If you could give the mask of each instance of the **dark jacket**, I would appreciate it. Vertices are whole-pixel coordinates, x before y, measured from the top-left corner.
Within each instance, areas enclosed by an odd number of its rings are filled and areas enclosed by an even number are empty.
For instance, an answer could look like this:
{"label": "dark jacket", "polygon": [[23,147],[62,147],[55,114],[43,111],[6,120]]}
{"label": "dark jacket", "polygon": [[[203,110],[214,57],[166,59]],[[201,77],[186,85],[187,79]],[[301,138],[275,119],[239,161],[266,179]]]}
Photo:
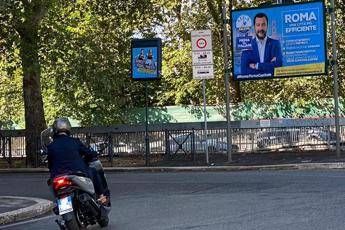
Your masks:
{"label": "dark jacket", "polygon": [[88,166],[86,162],[97,156],[96,152],[92,151],[88,148],[78,139],[70,137],[66,135],[56,135],[53,142],[47,146],[48,152],[48,165],[52,179],[53,178],[58,175],[78,172],[82,172],[89,176]]}
{"label": "dark jacket", "polygon": [[[282,66],[282,55],[281,46],[279,40],[277,40],[267,37],[267,39],[264,54],[264,62],[260,64],[260,59],[257,42],[255,38],[252,39],[251,46],[253,48],[246,50],[242,51],[241,60],[241,74],[245,75],[250,74],[262,74],[266,73],[274,75],[274,68]],[[258,69],[251,69],[248,65],[252,63],[258,63]],[[270,62],[275,57],[277,61]]]}

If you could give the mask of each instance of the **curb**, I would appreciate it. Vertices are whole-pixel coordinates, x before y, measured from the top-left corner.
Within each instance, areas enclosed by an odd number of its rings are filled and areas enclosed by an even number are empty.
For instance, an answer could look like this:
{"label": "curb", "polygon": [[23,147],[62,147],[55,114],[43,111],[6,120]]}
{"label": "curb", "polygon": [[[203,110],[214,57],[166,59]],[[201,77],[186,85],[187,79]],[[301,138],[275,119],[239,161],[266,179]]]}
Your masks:
{"label": "curb", "polygon": [[33,218],[44,214],[52,210],[53,206],[54,206],[53,202],[43,199],[28,197],[5,196],[4,196],[0,196],[0,199],[19,199],[28,200],[36,202],[36,204],[23,208],[8,212],[2,213],[0,215],[0,226],[2,225],[9,224],[15,222],[21,221],[27,219]]}
{"label": "curb", "polygon": [[[345,162],[335,162],[331,163],[297,163],[291,164],[269,165],[263,165],[241,166],[203,166],[163,167],[104,167],[105,172],[185,172],[222,171],[240,171],[263,170],[306,170],[329,169],[345,169]],[[6,169],[0,169],[0,173],[47,173],[49,172],[47,168],[10,168]]]}
{"label": "curb", "polygon": [[345,162],[339,162],[335,163],[305,163],[293,164],[271,165],[266,165],[244,166],[207,166],[185,167],[136,167],[108,168],[103,168],[107,172],[207,172],[236,171],[241,171],[264,170],[306,170],[329,169],[345,169]]}
{"label": "curb", "polygon": [[0,173],[49,173],[49,170],[46,168],[2,168],[1,170],[0,168]]}

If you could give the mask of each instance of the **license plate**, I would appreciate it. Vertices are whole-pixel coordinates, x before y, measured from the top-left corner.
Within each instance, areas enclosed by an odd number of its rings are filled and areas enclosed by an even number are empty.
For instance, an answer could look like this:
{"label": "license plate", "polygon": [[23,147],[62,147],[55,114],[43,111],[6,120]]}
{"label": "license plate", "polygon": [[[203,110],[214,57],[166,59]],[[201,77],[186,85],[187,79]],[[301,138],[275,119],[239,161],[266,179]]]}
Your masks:
{"label": "license plate", "polygon": [[63,198],[58,200],[59,215],[64,215],[62,214],[68,213],[73,211],[72,201],[72,197],[70,196]]}

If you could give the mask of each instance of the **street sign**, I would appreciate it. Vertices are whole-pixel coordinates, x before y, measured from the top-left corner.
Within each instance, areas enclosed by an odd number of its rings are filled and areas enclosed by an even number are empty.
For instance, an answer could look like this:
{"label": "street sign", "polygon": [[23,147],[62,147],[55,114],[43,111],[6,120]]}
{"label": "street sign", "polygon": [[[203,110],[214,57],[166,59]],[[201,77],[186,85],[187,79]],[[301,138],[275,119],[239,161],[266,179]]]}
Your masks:
{"label": "street sign", "polygon": [[192,56],[193,74],[193,78],[196,79],[211,79],[214,77],[213,68],[213,62],[212,41],[211,30],[195,30],[197,31],[192,31],[191,35],[192,47]]}
{"label": "street sign", "polygon": [[193,53],[192,51],[193,64],[196,65],[212,65],[213,63],[213,55],[212,51],[194,51]]}
{"label": "street sign", "polygon": [[193,78],[198,80],[207,79],[213,79],[214,75],[213,72],[213,65],[201,65],[199,66],[193,66]]}
{"label": "street sign", "polygon": [[197,30],[191,32],[192,40],[192,50],[195,51],[199,51],[212,50],[212,43],[211,30]]}

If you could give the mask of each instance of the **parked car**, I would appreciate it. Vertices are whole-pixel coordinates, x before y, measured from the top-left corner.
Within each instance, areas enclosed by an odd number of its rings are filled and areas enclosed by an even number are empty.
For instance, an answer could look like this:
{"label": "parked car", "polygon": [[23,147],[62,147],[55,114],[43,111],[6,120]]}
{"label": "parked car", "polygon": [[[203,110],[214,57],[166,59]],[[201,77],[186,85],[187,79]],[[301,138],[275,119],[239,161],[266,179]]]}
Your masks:
{"label": "parked car", "polygon": [[[142,143],[132,143],[118,142],[112,144],[113,154],[115,155],[128,154],[132,154],[144,152],[144,144]],[[92,149],[99,152],[103,155],[105,155],[109,154],[109,150],[110,143],[106,141],[97,141],[99,142],[94,142],[89,145]]]}
{"label": "parked car", "polygon": [[308,130],[308,134],[307,132],[308,137],[310,140],[326,142],[335,142],[336,140],[336,134],[335,132],[328,129],[322,128],[316,128],[318,129],[314,129]]}
{"label": "parked car", "polygon": [[[331,149],[337,148],[336,147],[336,132],[333,131],[328,128],[320,127],[316,127],[307,131],[307,138],[311,143],[312,145],[316,146],[329,145]],[[339,143],[342,149],[344,149],[345,143],[341,136],[340,139],[340,143]]]}
{"label": "parked car", "polygon": [[114,144],[113,148],[114,150],[114,154],[119,154],[117,155],[124,154],[131,154],[140,153],[144,151],[144,146],[143,144],[135,143],[129,143],[119,142],[115,144]]}
{"label": "parked car", "polygon": [[286,145],[291,146],[299,141],[299,130],[282,129],[279,129],[275,130],[267,130],[258,132],[256,136],[257,147],[260,148],[265,148],[269,147],[273,145]]}
{"label": "parked car", "polygon": [[[194,144],[195,152],[205,152],[206,150],[206,145],[207,147],[209,152],[226,152],[227,150],[227,142],[222,140],[221,138],[216,138],[209,135],[207,139],[208,140],[206,140],[201,137],[197,135],[195,135],[194,140]],[[183,134],[170,138],[169,141],[170,154],[173,154],[179,152],[184,152],[188,153],[192,152],[193,143],[192,136],[191,134]],[[232,146],[232,150],[234,151],[238,151],[239,149],[237,145],[233,144]]]}
{"label": "parked car", "polygon": [[99,152],[99,154],[104,155],[108,155],[109,153],[109,144],[107,142],[101,141],[97,141],[99,142],[91,142],[89,145],[90,148],[95,151]]}

